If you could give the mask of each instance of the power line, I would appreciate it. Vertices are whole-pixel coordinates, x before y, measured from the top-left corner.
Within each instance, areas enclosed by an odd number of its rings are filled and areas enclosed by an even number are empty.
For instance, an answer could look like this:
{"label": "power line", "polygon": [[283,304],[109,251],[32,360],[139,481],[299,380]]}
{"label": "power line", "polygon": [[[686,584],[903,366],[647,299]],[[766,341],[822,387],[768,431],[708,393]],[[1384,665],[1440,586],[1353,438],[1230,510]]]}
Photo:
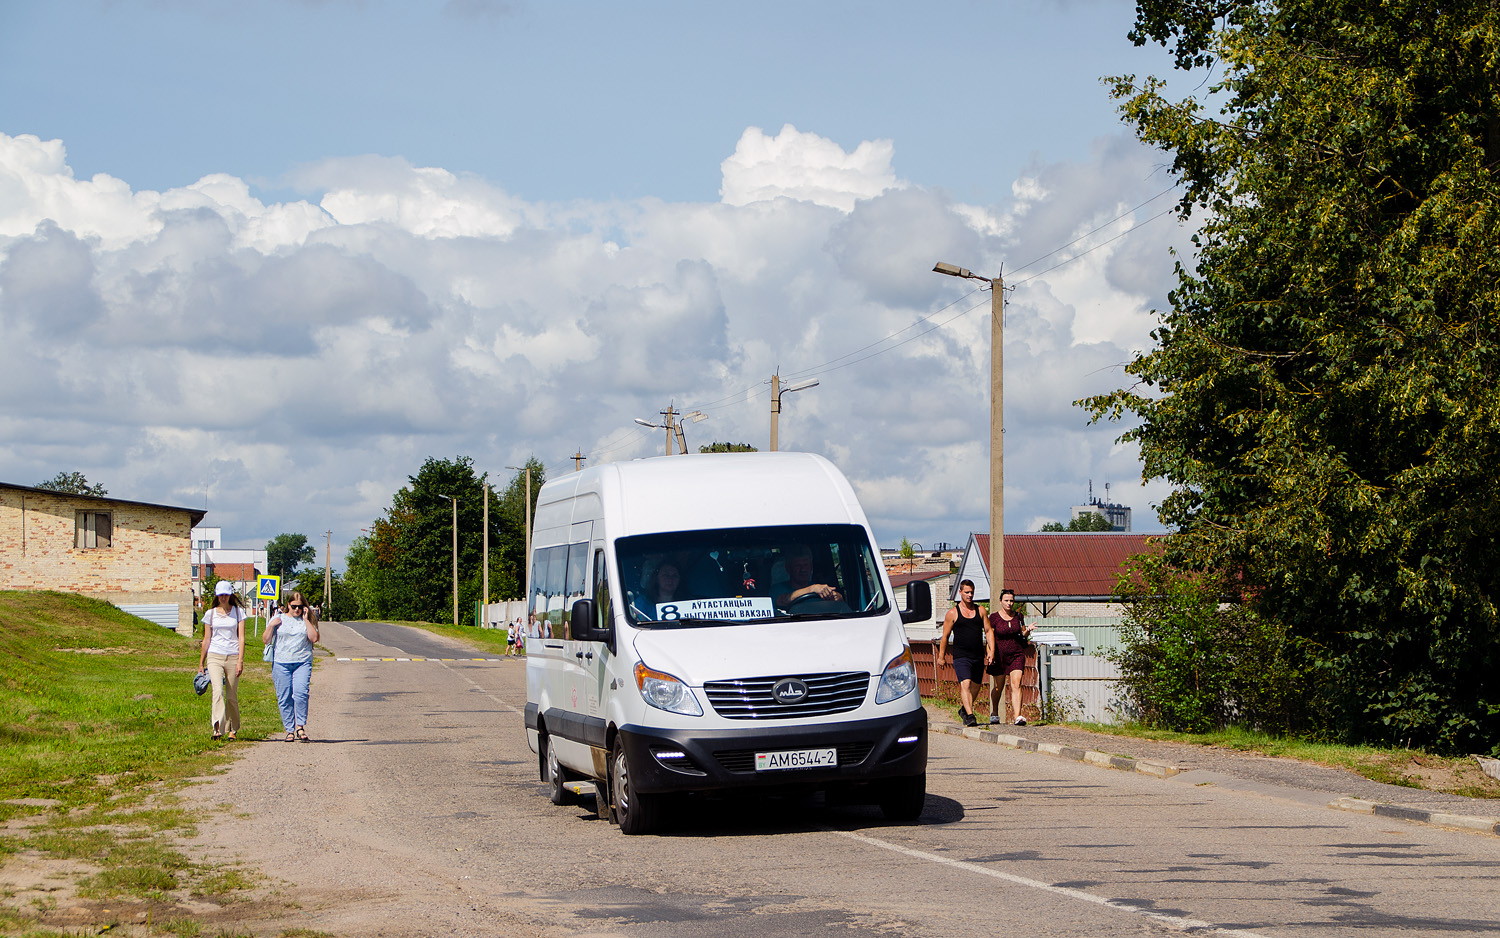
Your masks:
{"label": "power line", "polygon": [[1173,185],[1131,208],[1121,214],[1073,240],[1018,267],[1012,269],[1012,274],[1017,273],[1087,238],[1120,220],[1131,215],[1136,211],[1177,189],[1180,185]]}

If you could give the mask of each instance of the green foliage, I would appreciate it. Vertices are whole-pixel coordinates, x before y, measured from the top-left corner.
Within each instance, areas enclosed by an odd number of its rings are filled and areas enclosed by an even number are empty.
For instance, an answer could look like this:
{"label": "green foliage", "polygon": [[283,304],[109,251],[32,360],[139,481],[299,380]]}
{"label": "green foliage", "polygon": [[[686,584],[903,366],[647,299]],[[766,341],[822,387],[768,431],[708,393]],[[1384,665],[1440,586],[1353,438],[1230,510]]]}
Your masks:
{"label": "green foliage", "polygon": [[1054,533],[1067,531],[1065,527],[1061,522],[1048,522],[1043,524],[1039,531],[1047,533]]}
{"label": "green foliage", "polygon": [[355,618],[357,603],[338,571],[333,571],[331,581],[333,598],[331,604],[325,594],[325,569],[321,566],[306,568],[300,571],[294,587],[309,604],[320,607],[322,619],[336,621]]}
{"label": "green foliage", "polygon": [[316,558],[316,548],[309,544],[305,535],[298,533],[281,533],[272,538],[266,545],[268,570],[267,574],[281,576],[284,585],[296,579],[301,564],[313,562]]}
{"label": "green foliage", "polygon": [[1221,577],[1195,575],[1173,568],[1162,554],[1147,554],[1134,557],[1116,585],[1125,608],[1120,647],[1107,655],[1121,667],[1123,686],[1139,720],[1149,726],[1181,732],[1204,732],[1233,726],[1275,732],[1307,730],[1300,672],[1293,663],[1293,645],[1284,628],[1239,603],[1223,603],[1229,584]]}
{"label": "green foliage", "polygon": [[907,538],[903,536],[899,548],[899,556],[903,559],[912,559],[915,554],[915,549],[913,544]]}
{"label": "green foliage", "polygon": [[[394,497],[388,511],[376,521],[368,536],[357,539],[349,550],[343,589],[335,588],[334,603],[341,603],[340,593],[353,602],[348,617],[415,621],[452,622],[453,614],[453,504],[444,495],[455,495],[457,503],[459,623],[474,626],[474,606],[482,591],[485,498],[489,498],[490,599],[518,598],[524,590],[526,491],[525,472],[518,472],[503,493],[497,494],[487,480],[476,475],[469,457],[450,460],[429,459]],[[545,478],[545,470],[536,459],[530,459],[532,505]]]}
{"label": "green foliage", "polygon": [[1500,581],[1500,189],[1493,170],[1500,155],[1500,8],[1486,0],[1302,0],[1168,3],[1142,0],[1133,39],[1174,43],[1180,65],[1213,63],[1221,81],[1209,89],[1220,112],[1209,117],[1200,101],[1167,101],[1158,80],[1114,79],[1114,92],[1141,138],[1173,155],[1173,171],[1185,186],[1180,213],[1204,215],[1191,266],[1178,265],[1178,285],[1154,335],[1157,346],[1127,366],[1139,386],[1084,401],[1097,418],[1140,417],[1123,438],[1140,444],[1145,476],[1173,483],[1160,517],[1176,530],[1169,551],[1183,570],[1232,570],[1260,616],[1285,626],[1325,695],[1326,715],[1346,738],[1458,750],[1489,749],[1500,736],[1500,629],[1495,600]]}
{"label": "green foliage", "polygon": [[745,443],[714,442],[707,445],[699,447],[699,453],[726,453],[749,452],[758,452],[757,448],[751,444]]}
{"label": "green foliage", "polygon": [[66,493],[93,496],[107,496],[107,491],[102,484],[90,484],[83,473],[75,472],[59,472],[57,476],[48,481],[37,483],[36,488]]}

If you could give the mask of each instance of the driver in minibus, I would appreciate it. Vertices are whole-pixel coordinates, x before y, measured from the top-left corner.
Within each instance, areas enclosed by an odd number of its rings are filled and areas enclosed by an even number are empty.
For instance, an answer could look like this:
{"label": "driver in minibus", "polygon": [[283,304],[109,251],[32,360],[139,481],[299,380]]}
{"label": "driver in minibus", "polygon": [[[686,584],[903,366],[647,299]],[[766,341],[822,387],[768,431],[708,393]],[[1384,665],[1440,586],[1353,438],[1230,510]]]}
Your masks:
{"label": "driver in minibus", "polygon": [[773,581],[771,593],[778,608],[787,609],[798,602],[829,601],[842,603],[843,597],[835,587],[828,584],[811,583],[814,563],[811,549],[805,544],[792,545],[783,552],[782,563],[786,578]]}

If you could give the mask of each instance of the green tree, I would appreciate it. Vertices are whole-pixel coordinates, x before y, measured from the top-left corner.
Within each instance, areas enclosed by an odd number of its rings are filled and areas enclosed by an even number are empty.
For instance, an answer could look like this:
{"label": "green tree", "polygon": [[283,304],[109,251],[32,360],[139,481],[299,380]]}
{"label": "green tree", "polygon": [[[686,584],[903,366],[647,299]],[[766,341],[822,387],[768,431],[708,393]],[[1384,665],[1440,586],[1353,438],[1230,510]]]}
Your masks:
{"label": "green tree", "polygon": [[1123,436],[1140,444],[1145,477],[1169,480],[1175,489],[1161,505],[1173,562],[1183,570],[1231,570],[1257,613],[1287,627],[1323,698],[1310,704],[1341,736],[1463,750],[1494,747],[1500,735],[1500,646],[1496,602],[1500,576],[1500,282],[1500,185],[1494,176],[1500,148],[1500,7],[1488,0],[1246,0],[1214,3],[1141,0],[1132,39],[1167,43],[1181,67],[1213,65],[1213,116],[1196,99],[1168,100],[1159,80],[1114,79],[1114,92],[1141,138],[1172,154],[1172,170],[1184,186],[1179,214],[1204,216],[1150,349],[1127,367],[1140,386],[1088,400],[1096,419],[1134,414],[1140,422]]}
{"label": "green tree", "polygon": [[281,576],[286,584],[298,578],[300,564],[313,562],[316,558],[316,548],[309,544],[305,535],[298,533],[281,533],[272,538],[266,545],[268,570],[267,574]]}
{"label": "green tree", "polygon": [[1048,533],[1063,532],[1067,530],[1065,526],[1060,522],[1048,522],[1043,524],[1039,530]]}
{"label": "green tree", "polygon": [[36,488],[74,494],[93,496],[107,496],[107,491],[102,484],[90,484],[83,473],[77,472],[59,472],[57,476],[48,481],[37,483]]}
{"label": "green tree", "polygon": [[325,571],[323,567],[310,567],[300,570],[295,584],[292,588],[301,593],[308,604],[321,607],[321,618],[325,620],[342,621],[356,619],[357,602],[350,592],[343,577],[335,570],[331,575],[332,595],[331,604],[325,592]]}
{"label": "green tree", "polygon": [[757,448],[750,444],[746,443],[712,442],[713,443],[699,447],[699,453],[725,453],[748,452],[758,452]]}
{"label": "green tree", "polygon": [[[524,589],[525,537],[525,473],[518,473],[502,495],[486,479],[477,475],[468,456],[450,460],[430,458],[392,499],[391,507],[374,524],[368,536],[357,540],[348,554],[346,592],[358,617],[447,622],[453,616],[453,504],[446,496],[453,495],[457,501],[459,622],[474,625],[474,605],[482,597],[485,499],[489,499],[490,598],[518,598]],[[546,472],[537,460],[531,458],[533,505]]]}

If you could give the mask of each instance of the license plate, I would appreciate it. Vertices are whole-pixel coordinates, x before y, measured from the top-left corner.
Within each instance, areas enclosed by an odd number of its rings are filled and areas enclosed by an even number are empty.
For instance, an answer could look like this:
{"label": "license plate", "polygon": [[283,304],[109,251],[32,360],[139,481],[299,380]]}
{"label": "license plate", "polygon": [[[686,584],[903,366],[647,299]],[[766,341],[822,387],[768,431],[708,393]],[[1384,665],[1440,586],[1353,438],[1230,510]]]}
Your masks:
{"label": "license plate", "polygon": [[755,753],[756,771],[762,771],[837,766],[837,752],[836,748]]}

